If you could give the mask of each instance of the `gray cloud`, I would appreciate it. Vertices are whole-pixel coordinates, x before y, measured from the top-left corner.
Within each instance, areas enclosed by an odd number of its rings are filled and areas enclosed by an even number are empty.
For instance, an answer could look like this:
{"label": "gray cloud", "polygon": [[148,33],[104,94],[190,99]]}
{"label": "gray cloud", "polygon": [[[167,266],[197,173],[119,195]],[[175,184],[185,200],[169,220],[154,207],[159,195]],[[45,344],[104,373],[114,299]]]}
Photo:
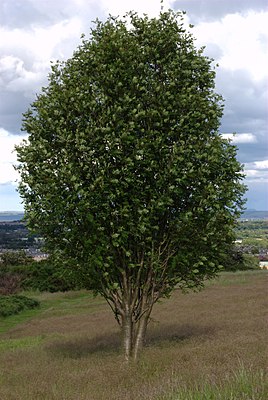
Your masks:
{"label": "gray cloud", "polygon": [[7,27],[11,28],[15,27],[16,28],[26,27],[30,28],[30,25],[34,22],[40,23],[44,23],[48,22],[48,18],[43,15],[32,5],[30,1],[26,0],[2,0],[0,4],[0,24]]}
{"label": "gray cloud", "polygon": [[20,130],[22,117],[22,113],[26,111],[29,106],[30,102],[34,97],[33,94],[32,99],[26,98],[23,93],[17,93],[5,91],[1,91],[1,95],[4,100],[0,102],[0,127],[13,134],[20,134]]}
{"label": "gray cloud", "polygon": [[214,43],[207,43],[205,47],[204,54],[215,60],[219,60],[223,55],[223,51],[220,47],[220,46]]}
{"label": "gray cloud", "polygon": [[216,91],[224,96],[225,102],[225,109],[222,121],[221,131],[225,133],[229,133],[233,132],[242,133],[248,132],[253,134],[256,138],[256,143],[239,143],[239,158],[241,162],[251,162],[267,158],[268,117],[267,108],[268,101],[267,86],[267,82],[263,80],[261,81],[254,81],[246,71],[232,71],[223,69],[219,69],[216,82]]}
{"label": "gray cloud", "polygon": [[246,197],[248,198],[247,207],[249,208],[253,208],[257,210],[264,210],[264,211],[268,209],[268,187],[267,182],[249,182],[245,181],[248,187],[248,193],[246,193]]}
{"label": "gray cloud", "polygon": [[236,0],[232,1],[216,0],[178,0],[174,2],[174,8],[178,10],[183,10],[187,12],[187,14],[192,22],[195,23],[202,21],[212,21],[224,17],[224,15],[238,12],[241,13],[254,9],[254,11],[267,11],[268,7],[267,0]]}
{"label": "gray cloud", "polygon": [[[25,112],[35,97],[36,93],[40,92],[42,86],[47,86],[47,76],[50,70],[50,60],[69,58],[80,43],[80,34],[89,32],[92,20],[97,16],[101,19],[104,14],[100,2],[91,2],[78,7],[78,3],[72,0],[0,0],[0,28],[7,38],[1,41],[0,54],[0,88],[1,92],[0,105],[0,126],[12,134],[20,134],[22,113]],[[46,28],[48,35],[54,24],[68,24],[74,18],[79,22],[79,32],[69,30],[70,34],[65,38],[61,37],[57,44],[53,46],[48,58],[40,51],[36,52],[37,48],[41,49],[52,38],[43,36],[39,43],[35,42],[29,45],[28,41],[36,37],[36,30]]]}
{"label": "gray cloud", "polygon": [[10,28],[22,28],[31,29],[32,26],[40,25],[44,27],[75,16],[81,18],[88,24],[97,15],[99,16],[104,13],[99,2],[88,2],[88,5],[80,7],[72,0],[1,0],[0,5],[0,25]]}

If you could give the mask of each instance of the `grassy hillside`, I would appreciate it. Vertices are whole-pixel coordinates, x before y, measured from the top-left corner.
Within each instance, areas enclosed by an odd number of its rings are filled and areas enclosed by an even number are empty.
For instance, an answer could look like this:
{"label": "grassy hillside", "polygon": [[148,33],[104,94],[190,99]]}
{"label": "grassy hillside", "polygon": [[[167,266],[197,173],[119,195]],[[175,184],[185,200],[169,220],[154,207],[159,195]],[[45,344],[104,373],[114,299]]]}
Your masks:
{"label": "grassy hillside", "polygon": [[120,348],[120,336],[117,325],[109,309],[101,298],[93,298],[91,293],[85,291],[64,293],[44,294],[29,293],[41,302],[40,309],[25,312],[17,316],[0,319],[0,400],[9,400],[149,400],[264,400],[268,399],[267,364],[267,279],[268,275],[266,271],[237,273],[223,273],[220,279],[209,283],[206,289],[200,292],[184,295],[176,290],[171,298],[161,302],[155,308],[149,330],[146,348],[138,364],[128,366],[124,363]]}

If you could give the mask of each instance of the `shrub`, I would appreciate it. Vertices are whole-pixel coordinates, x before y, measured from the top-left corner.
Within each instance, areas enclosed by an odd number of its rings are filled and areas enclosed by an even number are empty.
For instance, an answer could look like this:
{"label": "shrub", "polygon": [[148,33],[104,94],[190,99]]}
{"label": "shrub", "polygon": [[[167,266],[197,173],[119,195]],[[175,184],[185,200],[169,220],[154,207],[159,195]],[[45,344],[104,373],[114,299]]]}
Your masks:
{"label": "shrub", "polygon": [[222,261],[222,265],[223,265],[225,270],[229,271],[246,270],[256,269],[259,268],[259,261],[257,257],[253,255],[243,253],[240,249],[236,247],[233,247],[229,249],[229,250],[224,256]]}
{"label": "shrub", "polygon": [[82,285],[78,285],[74,277],[68,273],[68,270],[63,267],[63,264],[56,263],[52,259],[48,259],[37,262],[33,262],[26,267],[21,273],[26,273],[25,277],[22,282],[23,289],[28,289],[53,292],[73,290],[80,289]]}
{"label": "shrub", "polygon": [[17,293],[20,290],[21,286],[20,286],[22,278],[19,274],[14,274],[12,273],[9,272],[5,273],[0,273],[0,295],[9,295]]}
{"label": "shrub", "polygon": [[2,265],[4,266],[19,265],[24,265],[32,261],[32,257],[28,256],[26,252],[23,250],[19,250],[21,251],[9,251],[2,253],[0,257]]}
{"label": "shrub", "polygon": [[243,254],[243,268],[244,270],[259,269],[259,260],[257,256],[249,254]]}
{"label": "shrub", "polygon": [[25,296],[15,295],[11,295],[9,296],[0,296],[0,317],[5,317],[16,314],[26,309],[35,309],[33,308],[39,307],[40,303],[36,300]]}
{"label": "shrub", "polygon": [[13,264],[9,263],[7,264],[2,262],[0,265],[0,295],[8,295],[17,293],[21,288],[25,290],[29,289],[34,290],[53,292],[73,290],[82,288],[82,285],[78,281],[77,276],[65,265],[64,261],[56,260],[50,258],[45,260],[39,261],[26,262],[25,264]]}

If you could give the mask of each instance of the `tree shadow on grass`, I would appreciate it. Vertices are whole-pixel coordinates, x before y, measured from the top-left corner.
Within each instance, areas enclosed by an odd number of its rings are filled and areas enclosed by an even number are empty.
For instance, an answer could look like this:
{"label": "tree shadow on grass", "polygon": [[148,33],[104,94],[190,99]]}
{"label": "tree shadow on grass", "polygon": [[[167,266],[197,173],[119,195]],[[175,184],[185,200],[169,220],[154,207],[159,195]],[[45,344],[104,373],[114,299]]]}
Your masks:
{"label": "tree shadow on grass", "polygon": [[68,340],[64,339],[55,341],[51,343],[46,346],[46,350],[55,357],[76,359],[85,358],[90,355],[97,353],[104,353],[108,354],[112,353],[119,352],[121,347],[121,339],[120,332],[116,333],[108,334],[103,334],[92,338],[84,337],[80,337]]}
{"label": "tree shadow on grass", "polygon": [[215,335],[216,328],[212,326],[201,326],[193,324],[181,324],[177,324],[161,325],[161,324],[157,327],[151,328],[148,332],[146,340],[146,346],[152,346],[154,345],[159,346],[163,345],[167,342],[171,342],[175,343],[182,342],[194,338],[199,338],[201,339],[210,338]]}
{"label": "tree shadow on grass", "polygon": [[[46,350],[54,356],[60,358],[64,357],[74,359],[86,358],[87,356],[98,353],[107,354],[116,353],[120,353],[122,348],[120,331],[119,330],[108,335],[108,333],[97,336],[93,338],[84,337],[80,337],[69,340],[64,339],[60,341],[58,340],[51,343],[46,346]],[[148,347],[154,346],[163,347],[168,343],[176,343],[183,342],[192,338],[197,338],[204,339],[213,336],[216,330],[211,326],[207,327],[205,326],[201,327],[197,325],[187,325],[173,324],[171,325],[165,325],[157,327],[151,327],[146,338],[145,346]]]}

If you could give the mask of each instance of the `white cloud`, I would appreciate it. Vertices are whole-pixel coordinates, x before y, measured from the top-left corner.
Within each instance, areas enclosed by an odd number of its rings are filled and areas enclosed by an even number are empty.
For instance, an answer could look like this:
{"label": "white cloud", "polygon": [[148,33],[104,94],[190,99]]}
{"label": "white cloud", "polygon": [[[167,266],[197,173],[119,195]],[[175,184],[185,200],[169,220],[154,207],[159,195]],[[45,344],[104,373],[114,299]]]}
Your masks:
{"label": "white cloud", "polygon": [[63,41],[72,37],[80,38],[82,26],[81,20],[73,16],[72,18],[44,27],[37,25],[30,26],[28,29],[24,28],[18,29],[8,29],[3,26],[0,30],[0,45],[2,53],[8,55],[10,52],[22,47],[26,53],[25,55],[49,62],[49,61],[53,55],[54,48]]}
{"label": "white cloud", "polygon": [[31,26],[27,29],[9,29],[5,27],[0,28],[0,87],[10,92],[22,92],[27,97],[32,98],[35,93],[40,91],[41,87],[46,85],[47,80],[47,76],[50,70],[50,61],[55,61],[58,59],[65,59],[71,56],[74,49],[79,43],[82,30],[82,22],[77,18],[74,17],[45,27],[39,26]]}
{"label": "white cloud", "polygon": [[258,161],[247,163],[245,163],[244,167],[246,175],[246,182],[267,182],[268,184],[268,160],[261,160],[263,161]]}
{"label": "white cloud", "polygon": [[[145,13],[151,16],[155,16],[159,15],[161,9],[161,5],[160,1],[152,0],[128,0],[123,2],[122,0],[101,0],[102,7],[107,11],[113,15],[122,15],[131,10],[133,10],[139,13]],[[164,0],[163,5],[164,9],[172,8],[174,1],[170,0]]]}
{"label": "white cloud", "polygon": [[249,170],[253,169],[256,170],[268,170],[268,160],[263,160],[261,161],[257,161],[245,164],[245,168]]}
{"label": "white cloud", "polygon": [[254,134],[250,133],[241,133],[237,134],[231,133],[225,133],[221,136],[225,139],[229,139],[234,143],[253,143],[257,141],[256,137]]}
{"label": "white cloud", "polygon": [[198,45],[206,45],[210,43],[214,44],[220,47],[222,51],[218,61],[221,68],[225,68],[233,71],[241,69],[247,70],[255,80],[260,80],[267,76],[268,48],[267,49],[268,33],[267,28],[268,12],[258,12],[250,11],[245,15],[233,14],[229,14],[220,20],[215,22],[204,22],[197,25],[194,29],[194,34],[197,38]]}
{"label": "white cloud", "polygon": [[23,139],[26,139],[27,135],[12,135],[2,128],[0,128],[0,184],[10,183],[14,183],[19,177],[18,173],[15,170],[13,166],[16,162],[16,154],[14,150],[14,146],[22,142]]}
{"label": "white cloud", "polygon": [[267,182],[268,184],[268,175],[267,171],[263,171],[251,169],[247,170],[245,170],[246,177],[245,181],[247,185],[247,182]]}
{"label": "white cloud", "polygon": [[36,65],[34,64],[31,71],[30,71],[25,68],[24,61],[17,57],[10,55],[0,58],[0,87],[7,91],[16,92],[26,92],[30,91],[35,87],[41,86],[44,81],[44,74],[40,64]]}

